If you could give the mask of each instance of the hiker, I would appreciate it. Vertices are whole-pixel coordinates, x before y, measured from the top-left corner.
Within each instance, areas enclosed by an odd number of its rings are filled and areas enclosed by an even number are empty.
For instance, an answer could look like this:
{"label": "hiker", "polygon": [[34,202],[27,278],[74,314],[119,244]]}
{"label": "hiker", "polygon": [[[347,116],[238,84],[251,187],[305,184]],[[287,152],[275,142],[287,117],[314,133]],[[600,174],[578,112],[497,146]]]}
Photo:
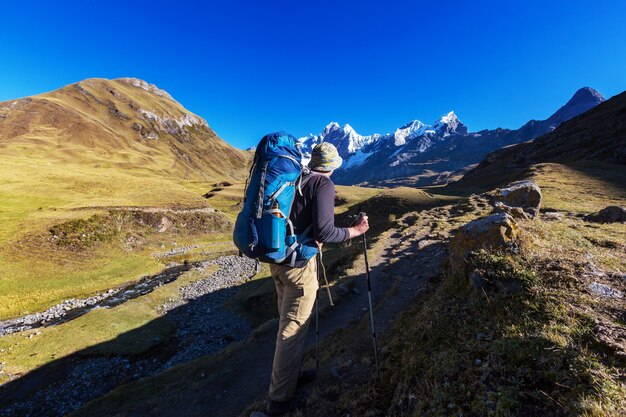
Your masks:
{"label": "hiker", "polygon": [[[303,348],[318,287],[316,256],[308,260],[298,260],[292,267],[287,260],[281,264],[270,264],[271,273],[276,285],[280,318],[270,386],[267,413],[272,416],[284,414],[292,409],[292,399],[297,386],[312,381],[316,375],[316,370],[301,371]],[[334,145],[324,142],[315,146],[308,166],[311,171],[307,180],[300,193],[296,191],[290,218],[297,233],[309,229],[320,250],[323,243],[340,243],[361,235],[367,231],[369,227],[367,215],[362,217],[350,228],[339,228],[334,225],[335,186],[330,178],[333,172],[341,166],[342,159]]]}

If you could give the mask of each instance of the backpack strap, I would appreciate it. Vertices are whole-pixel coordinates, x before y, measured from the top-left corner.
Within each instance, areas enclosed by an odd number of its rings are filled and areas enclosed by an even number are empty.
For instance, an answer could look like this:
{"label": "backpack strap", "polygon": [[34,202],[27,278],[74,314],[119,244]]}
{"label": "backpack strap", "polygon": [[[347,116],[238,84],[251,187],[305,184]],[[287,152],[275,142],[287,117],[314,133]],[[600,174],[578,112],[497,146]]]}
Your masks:
{"label": "backpack strap", "polygon": [[[295,267],[295,264],[297,256],[297,248],[304,243],[310,242],[313,238],[309,234],[313,226],[311,223],[300,235],[305,237],[299,241],[296,236],[292,245],[287,248],[285,257],[277,262],[280,263],[284,262],[286,259],[291,258],[289,264],[291,267]],[[303,168],[301,173],[297,180],[297,186],[298,192],[303,196],[302,189],[314,175],[320,175],[311,171],[307,168]],[[291,236],[295,236],[295,229],[290,219],[290,217],[292,206],[289,209],[289,215],[285,216],[288,224]],[[288,185],[296,185],[293,183],[282,185],[273,196],[277,195]]]}
{"label": "backpack strap", "polygon": [[298,190],[301,196],[303,195],[302,191],[302,187],[311,179],[313,175],[317,175],[315,173],[308,168],[304,167],[303,167],[302,171],[299,177],[298,178]]}
{"label": "backpack strap", "polygon": [[257,205],[257,211],[256,216],[259,220],[262,216],[263,209],[263,205],[265,190],[265,181],[268,165],[267,161],[264,166],[261,174]]}

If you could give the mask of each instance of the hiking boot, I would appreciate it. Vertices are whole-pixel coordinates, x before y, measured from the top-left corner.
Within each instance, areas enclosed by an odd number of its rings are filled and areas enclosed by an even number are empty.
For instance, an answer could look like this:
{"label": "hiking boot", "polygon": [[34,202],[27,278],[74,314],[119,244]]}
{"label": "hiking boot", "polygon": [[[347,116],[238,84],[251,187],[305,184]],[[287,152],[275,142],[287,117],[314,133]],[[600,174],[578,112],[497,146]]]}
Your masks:
{"label": "hiking boot", "polygon": [[297,390],[294,395],[294,396],[290,401],[282,402],[274,401],[270,399],[265,413],[269,416],[281,416],[289,412],[306,407],[307,400],[309,393],[305,390]]}
{"label": "hiking boot", "polygon": [[268,416],[280,416],[285,414],[292,410],[292,401],[281,402],[269,400],[267,408],[265,412]]}
{"label": "hiking boot", "polygon": [[317,370],[313,369],[307,369],[309,370],[305,370],[301,371],[300,375],[297,381],[297,387],[300,387],[309,383],[315,380],[317,375]]}

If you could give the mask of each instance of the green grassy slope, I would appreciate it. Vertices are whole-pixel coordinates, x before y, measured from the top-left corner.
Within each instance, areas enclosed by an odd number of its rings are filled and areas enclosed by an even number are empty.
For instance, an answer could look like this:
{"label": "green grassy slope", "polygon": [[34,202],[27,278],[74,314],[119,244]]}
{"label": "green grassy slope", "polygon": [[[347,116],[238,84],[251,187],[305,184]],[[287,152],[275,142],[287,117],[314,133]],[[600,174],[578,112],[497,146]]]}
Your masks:
{"label": "green grassy slope", "polygon": [[[0,104],[0,237],[0,291],[4,302],[0,304],[0,319],[16,316],[42,309],[66,298],[85,296],[157,271],[164,266],[150,255],[162,245],[208,239],[190,230],[160,234],[154,229],[127,230],[133,236],[124,236],[80,250],[73,250],[53,244],[50,230],[53,226],[77,219],[86,219],[97,213],[106,213],[110,207],[152,207],[193,208],[210,207],[202,196],[217,180],[243,180],[250,157],[249,153],[235,149],[218,137],[203,120],[188,111],[163,91],[135,79],[89,79],[52,92]],[[128,245],[130,237],[140,244]]]}

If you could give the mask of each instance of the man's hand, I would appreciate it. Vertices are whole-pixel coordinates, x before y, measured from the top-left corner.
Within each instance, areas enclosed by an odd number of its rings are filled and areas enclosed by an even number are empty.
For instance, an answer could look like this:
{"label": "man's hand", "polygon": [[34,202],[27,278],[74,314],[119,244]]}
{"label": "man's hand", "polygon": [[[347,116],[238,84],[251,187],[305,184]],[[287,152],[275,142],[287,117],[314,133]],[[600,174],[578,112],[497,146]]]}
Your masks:
{"label": "man's hand", "polygon": [[369,228],[368,217],[367,215],[363,215],[358,218],[355,223],[352,227],[348,228],[350,234],[350,238],[353,238],[361,235],[365,233]]}
{"label": "man's hand", "polygon": [[317,246],[319,251],[322,251],[323,245],[323,243],[321,242],[316,241]]}

